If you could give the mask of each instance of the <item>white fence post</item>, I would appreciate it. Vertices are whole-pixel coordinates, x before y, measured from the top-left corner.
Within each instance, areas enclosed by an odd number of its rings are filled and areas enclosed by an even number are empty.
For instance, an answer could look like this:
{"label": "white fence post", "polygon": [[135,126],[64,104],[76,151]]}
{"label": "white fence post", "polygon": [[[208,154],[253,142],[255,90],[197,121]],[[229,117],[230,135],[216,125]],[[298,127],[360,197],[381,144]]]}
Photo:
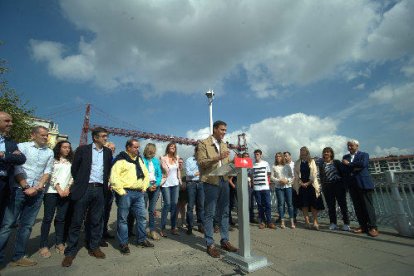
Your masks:
{"label": "white fence post", "polygon": [[[385,174],[390,187],[391,187],[392,198],[395,203],[394,214],[396,223],[394,226],[400,235],[410,237],[414,237],[414,228],[410,221],[408,216],[404,209],[403,200],[401,197],[399,190],[399,185],[395,180],[395,176],[394,171],[386,171]],[[404,187],[401,188],[404,189]]]}

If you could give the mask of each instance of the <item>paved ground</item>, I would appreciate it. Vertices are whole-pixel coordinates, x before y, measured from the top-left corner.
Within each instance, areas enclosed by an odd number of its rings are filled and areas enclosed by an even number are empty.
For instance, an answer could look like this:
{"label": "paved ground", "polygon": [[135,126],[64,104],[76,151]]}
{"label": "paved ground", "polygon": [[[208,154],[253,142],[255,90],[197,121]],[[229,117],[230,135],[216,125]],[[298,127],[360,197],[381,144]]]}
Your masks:
{"label": "paved ground", "polygon": [[[342,275],[414,275],[414,239],[400,237],[391,229],[380,228],[380,236],[375,238],[338,231],[329,231],[323,223],[321,231],[307,230],[299,223],[297,229],[258,230],[257,225],[251,225],[251,235],[252,253],[267,257],[272,264],[267,267],[252,273],[252,275]],[[38,218],[32,232],[28,252],[38,262],[37,266],[30,268],[15,268],[7,266],[1,270],[0,275],[97,275],[206,275],[244,275],[238,268],[220,259],[213,259],[206,254],[202,235],[194,230],[194,236],[187,236],[183,229],[180,236],[174,237],[170,236],[154,243],[156,248],[145,249],[131,246],[131,256],[122,256],[117,249],[117,242],[113,240],[108,248],[102,248],[108,257],[104,260],[98,260],[88,255],[86,249],[82,246],[72,267],[63,269],[60,265],[63,257],[53,252],[51,259],[41,259],[36,253],[39,245],[41,217]],[[238,240],[238,231],[230,232],[231,242],[236,245]],[[112,210],[111,225],[115,230],[115,205]],[[10,241],[7,255],[9,260],[14,237]],[[216,234],[216,242],[220,241],[219,234]],[[54,235],[52,232],[49,241],[53,240]],[[44,211],[40,210],[39,217]]]}

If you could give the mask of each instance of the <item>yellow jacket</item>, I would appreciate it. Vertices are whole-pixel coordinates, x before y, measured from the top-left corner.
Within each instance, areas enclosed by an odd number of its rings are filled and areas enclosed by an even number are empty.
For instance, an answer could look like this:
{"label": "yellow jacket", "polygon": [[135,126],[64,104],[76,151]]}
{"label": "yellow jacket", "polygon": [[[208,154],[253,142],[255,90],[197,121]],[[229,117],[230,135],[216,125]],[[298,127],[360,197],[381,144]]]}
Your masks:
{"label": "yellow jacket", "polygon": [[[200,177],[201,181],[211,184],[218,185],[219,183],[219,176],[209,176],[209,174],[219,166],[219,161],[215,160],[219,154],[214,144],[212,136],[207,137],[209,138],[203,140],[198,143],[198,148],[197,152],[196,157],[199,167],[200,173]],[[220,148],[221,152],[228,151],[227,144],[222,141],[220,143]],[[230,159],[228,157],[222,160],[222,165],[228,164]],[[223,178],[227,181],[228,177]]]}
{"label": "yellow jacket", "polygon": [[[144,174],[144,179],[137,179],[136,167],[134,163],[131,163],[125,160],[120,160],[116,161],[112,167],[109,181],[112,188],[117,194],[121,195],[125,195],[126,193],[125,189],[133,189],[145,191],[149,186],[149,174],[147,168],[140,158],[139,163]],[[136,158],[130,158],[136,160]]]}

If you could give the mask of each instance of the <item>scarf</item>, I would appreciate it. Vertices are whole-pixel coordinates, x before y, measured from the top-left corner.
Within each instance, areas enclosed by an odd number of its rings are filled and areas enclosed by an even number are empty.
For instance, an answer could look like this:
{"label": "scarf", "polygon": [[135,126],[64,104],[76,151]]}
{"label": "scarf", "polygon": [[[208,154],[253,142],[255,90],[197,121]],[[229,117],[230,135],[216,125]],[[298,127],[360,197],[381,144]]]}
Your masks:
{"label": "scarf", "polygon": [[144,177],[145,177],[139,162],[139,160],[142,158],[138,155],[136,159],[137,160],[133,160],[125,151],[123,151],[119,153],[115,159],[114,162],[115,163],[116,161],[123,160],[127,161],[127,162],[135,164],[136,170],[137,179],[144,179]]}

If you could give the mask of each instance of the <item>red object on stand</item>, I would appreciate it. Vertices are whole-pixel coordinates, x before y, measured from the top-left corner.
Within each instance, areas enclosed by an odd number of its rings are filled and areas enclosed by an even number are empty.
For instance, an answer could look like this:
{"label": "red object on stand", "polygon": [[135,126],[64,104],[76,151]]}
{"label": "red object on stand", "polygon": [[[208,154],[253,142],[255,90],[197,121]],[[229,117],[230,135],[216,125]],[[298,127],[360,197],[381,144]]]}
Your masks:
{"label": "red object on stand", "polygon": [[252,168],[253,166],[252,159],[247,157],[246,158],[242,158],[236,157],[234,159],[234,164],[236,168]]}

